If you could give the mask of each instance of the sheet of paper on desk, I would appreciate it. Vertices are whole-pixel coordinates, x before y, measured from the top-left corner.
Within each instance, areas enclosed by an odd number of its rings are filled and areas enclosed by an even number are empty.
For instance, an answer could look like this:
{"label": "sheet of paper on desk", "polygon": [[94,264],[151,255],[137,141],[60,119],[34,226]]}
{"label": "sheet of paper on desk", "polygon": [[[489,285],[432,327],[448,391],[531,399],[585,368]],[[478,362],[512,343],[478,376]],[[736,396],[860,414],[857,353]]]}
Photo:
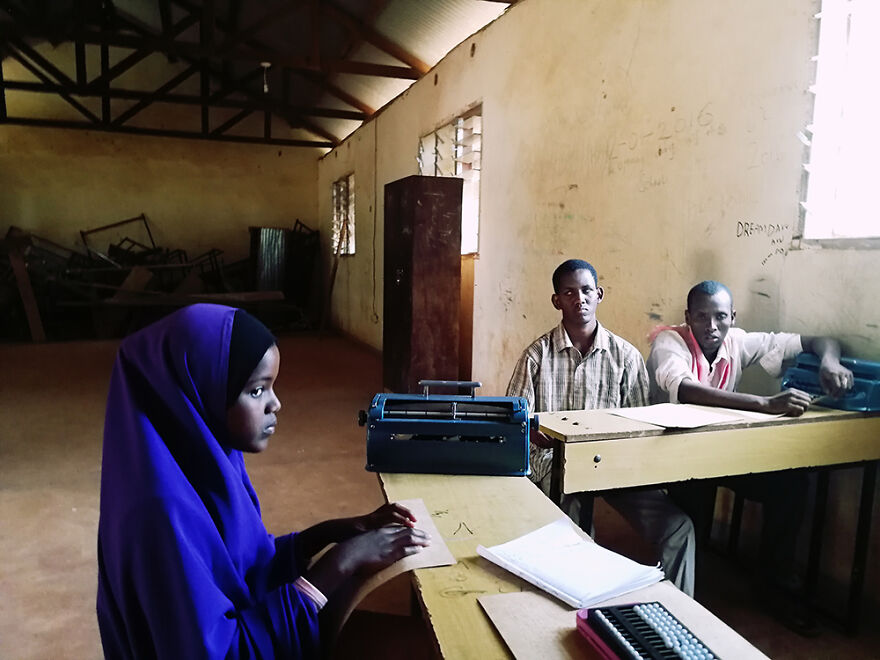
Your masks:
{"label": "sheet of paper on desk", "polygon": [[401,560],[394,565],[401,564],[404,570],[452,565],[458,562],[448,548],[444,540],[433,521],[423,500],[419,499],[399,500],[398,503],[409,509],[416,517],[415,527],[427,533],[431,539],[431,545],[417,553]]}
{"label": "sheet of paper on desk", "polygon": [[741,410],[720,407],[716,410],[723,412],[742,417],[752,421],[768,421],[784,417],[784,414],[772,414]]}
{"label": "sheet of paper on desk", "polygon": [[530,660],[536,658],[543,660],[571,660],[596,657],[590,645],[577,631],[575,625],[575,612],[555,599],[537,592],[526,591],[479,596],[478,601],[504,640],[516,660]]}
{"label": "sheet of paper on desk", "polygon": [[695,428],[707,425],[743,421],[739,411],[716,409],[686,404],[679,404],[665,403],[648,406],[616,409],[610,409],[606,412],[619,416],[668,428]]}
{"label": "sheet of paper on desk", "polygon": [[640,564],[602,547],[577,533],[568,517],[563,517],[552,523],[506,543],[490,547],[478,546],[478,554],[526,580],[575,608],[588,607],[609,598],[650,585],[663,579],[663,573],[659,568]]}

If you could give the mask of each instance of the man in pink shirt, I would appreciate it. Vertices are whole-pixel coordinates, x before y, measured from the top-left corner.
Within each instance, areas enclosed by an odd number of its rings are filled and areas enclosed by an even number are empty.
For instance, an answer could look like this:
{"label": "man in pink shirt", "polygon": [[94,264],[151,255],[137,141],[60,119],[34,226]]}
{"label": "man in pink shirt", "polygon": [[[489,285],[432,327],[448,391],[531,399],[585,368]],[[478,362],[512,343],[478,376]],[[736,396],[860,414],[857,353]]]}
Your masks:
{"label": "man in pink shirt", "polygon": [[693,287],[688,295],[685,325],[657,328],[652,338],[652,348],[647,364],[650,382],[648,395],[653,403],[672,401],[796,416],[802,414],[810,404],[810,396],[798,390],[787,390],[772,396],[760,396],[736,391],[744,369],[756,363],[772,376],[780,375],[783,363],[792,360],[803,351],[813,353],[821,359],[820,381],[827,394],[837,397],[853,386],[853,374],[839,363],[840,345],[836,340],[826,337],[811,337],[788,333],[746,332],[733,326],[736,315],[730,291],[720,282],[704,281]]}
{"label": "man in pink shirt", "polygon": [[[652,335],[652,346],[647,363],[650,403],[688,403],[794,416],[800,416],[811,404],[810,394],[792,388],[770,396],[754,395],[737,391],[744,368],[757,364],[772,376],[780,376],[783,365],[804,351],[815,353],[821,360],[819,376],[824,392],[837,397],[853,386],[853,374],[839,363],[840,345],[836,340],[826,337],[812,337],[789,333],[746,332],[734,326],[736,315],[730,290],[718,281],[704,281],[693,287],[688,294],[684,325],[657,328]],[[723,483],[745,497],[763,503],[763,524],[759,565],[765,569],[758,577],[760,585],[777,582],[788,587],[792,582],[797,536],[804,514],[808,480],[804,471],[787,471],[778,473],[749,475],[725,479]],[[682,483],[669,489],[670,493],[679,505],[692,516],[699,537],[709,529],[714,511],[715,481]],[[809,630],[786,611],[786,622],[805,633]]]}

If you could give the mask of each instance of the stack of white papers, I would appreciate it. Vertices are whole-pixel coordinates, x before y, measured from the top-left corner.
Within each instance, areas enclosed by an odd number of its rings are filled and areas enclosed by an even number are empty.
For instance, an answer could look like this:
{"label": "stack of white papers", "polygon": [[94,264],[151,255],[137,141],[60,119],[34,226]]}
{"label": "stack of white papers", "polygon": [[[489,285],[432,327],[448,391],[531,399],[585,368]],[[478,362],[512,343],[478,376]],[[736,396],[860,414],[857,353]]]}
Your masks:
{"label": "stack of white papers", "polygon": [[605,600],[660,582],[664,576],[660,568],[640,564],[600,546],[577,533],[568,518],[561,518],[555,522],[509,542],[491,547],[477,546],[478,554],[551,594],[574,608],[590,607]]}

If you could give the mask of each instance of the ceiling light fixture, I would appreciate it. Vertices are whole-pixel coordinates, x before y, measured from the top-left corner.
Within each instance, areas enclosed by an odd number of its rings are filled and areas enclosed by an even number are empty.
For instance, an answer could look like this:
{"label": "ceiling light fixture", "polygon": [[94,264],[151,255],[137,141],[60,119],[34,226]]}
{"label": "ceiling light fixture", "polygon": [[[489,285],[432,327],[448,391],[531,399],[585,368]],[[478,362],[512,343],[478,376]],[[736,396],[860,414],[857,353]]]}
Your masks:
{"label": "ceiling light fixture", "polygon": [[260,66],[263,67],[263,90],[264,94],[267,94],[269,90],[268,81],[268,71],[272,64],[264,61],[260,63]]}

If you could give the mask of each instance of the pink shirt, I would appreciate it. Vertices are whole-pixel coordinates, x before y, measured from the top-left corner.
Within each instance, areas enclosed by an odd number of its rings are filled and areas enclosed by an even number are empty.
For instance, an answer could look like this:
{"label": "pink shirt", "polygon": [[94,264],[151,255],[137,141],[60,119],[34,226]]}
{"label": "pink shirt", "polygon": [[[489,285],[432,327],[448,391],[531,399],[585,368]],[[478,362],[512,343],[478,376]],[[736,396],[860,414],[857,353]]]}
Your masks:
{"label": "pink shirt", "polygon": [[770,376],[779,377],[784,362],[795,358],[803,350],[800,335],[791,333],[777,333],[747,332],[739,328],[730,329],[713,362],[709,364],[701,352],[688,327],[684,325],[676,328],[659,332],[653,341],[647,364],[649,380],[649,398],[652,403],[670,402],[678,403],[678,389],[683,380],[688,379],[725,391],[735,391],[741,379],[743,369],[757,362]]}

